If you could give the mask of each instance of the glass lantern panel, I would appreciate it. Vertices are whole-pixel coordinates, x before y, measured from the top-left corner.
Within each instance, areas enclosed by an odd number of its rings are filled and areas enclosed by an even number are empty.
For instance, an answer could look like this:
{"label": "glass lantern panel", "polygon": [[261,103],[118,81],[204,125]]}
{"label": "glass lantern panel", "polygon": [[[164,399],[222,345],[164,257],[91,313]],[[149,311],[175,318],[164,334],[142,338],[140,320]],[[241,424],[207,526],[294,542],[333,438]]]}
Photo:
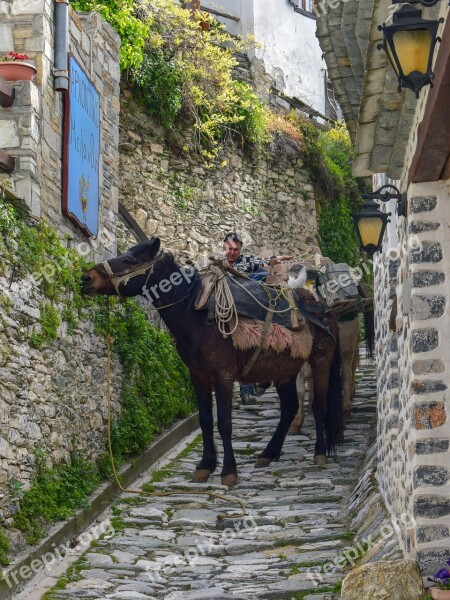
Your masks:
{"label": "glass lantern panel", "polygon": [[432,38],[431,32],[427,29],[417,30],[403,30],[398,31],[393,34],[393,44],[404,75],[407,76],[413,72],[427,73],[431,48]]}
{"label": "glass lantern panel", "polygon": [[383,227],[383,219],[376,217],[367,217],[359,219],[358,223],[358,227],[361,238],[362,245],[366,246],[372,245],[377,247],[380,241],[380,237]]}

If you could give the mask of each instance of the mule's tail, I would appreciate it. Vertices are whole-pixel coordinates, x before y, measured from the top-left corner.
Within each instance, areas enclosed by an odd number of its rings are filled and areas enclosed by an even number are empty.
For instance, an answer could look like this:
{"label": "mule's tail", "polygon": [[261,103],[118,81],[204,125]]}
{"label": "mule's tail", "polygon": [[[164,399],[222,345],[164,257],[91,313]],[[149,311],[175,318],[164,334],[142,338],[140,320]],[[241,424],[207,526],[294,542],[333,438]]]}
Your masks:
{"label": "mule's tail", "polygon": [[327,451],[328,455],[335,453],[337,446],[343,443],[344,419],[342,389],[341,372],[341,355],[340,351],[339,338],[337,337],[335,351],[330,371],[327,398],[327,407],[325,423],[325,430]]}
{"label": "mule's tail", "polygon": [[365,337],[366,347],[366,357],[372,360],[374,358],[375,338],[375,332],[374,311],[363,312],[364,316]]}

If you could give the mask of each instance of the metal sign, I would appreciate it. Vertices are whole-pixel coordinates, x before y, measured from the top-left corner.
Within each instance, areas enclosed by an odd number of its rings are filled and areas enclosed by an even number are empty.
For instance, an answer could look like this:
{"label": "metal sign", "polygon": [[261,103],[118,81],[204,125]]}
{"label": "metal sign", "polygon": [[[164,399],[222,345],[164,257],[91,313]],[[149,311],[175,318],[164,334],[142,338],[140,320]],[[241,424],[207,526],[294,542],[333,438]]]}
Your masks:
{"label": "metal sign", "polygon": [[100,99],[99,94],[73,56],[69,55],[69,89],[65,96],[64,172],[63,213],[74,221],[83,231],[87,236],[96,236],[98,232],[99,192],[100,134]]}

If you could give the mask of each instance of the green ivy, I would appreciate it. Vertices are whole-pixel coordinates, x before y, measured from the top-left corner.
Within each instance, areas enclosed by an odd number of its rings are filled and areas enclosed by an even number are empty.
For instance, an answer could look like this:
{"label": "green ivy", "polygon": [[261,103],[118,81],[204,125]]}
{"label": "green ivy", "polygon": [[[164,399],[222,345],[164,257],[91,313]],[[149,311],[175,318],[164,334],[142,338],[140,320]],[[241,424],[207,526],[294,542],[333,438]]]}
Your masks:
{"label": "green ivy", "polygon": [[6,566],[9,564],[8,555],[8,554],[10,550],[10,545],[9,541],[5,535],[3,530],[4,529],[0,528],[0,565]]}
{"label": "green ivy", "polygon": [[143,451],[159,432],[178,418],[187,416],[195,410],[194,395],[188,371],[179,358],[167,333],[150,325],[147,317],[134,301],[128,299],[120,303],[105,299],[104,303],[98,307],[95,317],[95,331],[102,335],[110,334],[114,340],[114,349],[118,354],[124,373],[124,382],[122,392],[122,412],[112,427],[112,443],[114,456],[118,458]]}
{"label": "green ivy", "polygon": [[[63,318],[72,329],[78,319],[86,316],[86,307],[95,303],[82,296],[80,286],[81,275],[88,267],[88,263],[78,252],[63,245],[54,228],[43,221],[36,223],[27,222],[21,211],[0,197],[0,272],[5,273],[8,267],[10,280],[18,280],[32,275],[33,283],[48,300],[40,304],[40,331],[33,331],[30,340],[31,347],[38,348],[57,338],[57,331]],[[58,313],[55,305],[63,302],[64,308],[62,315]]]}
{"label": "green ivy", "polygon": [[149,20],[138,17],[138,7],[135,0],[70,0],[74,9],[80,12],[87,12],[94,11],[100,14],[115,30],[119,34],[121,39],[120,58],[120,66],[122,70],[131,67],[135,68],[139,67],[143,59],[143,53],[149,30]]}
{"label": "green ivy", "polygon": [[37,453],[36,458],[37,468],[30,488],[24,492],[20,500],[20,506],[14,517],[14,524],[16,528],[25,533],[29,543],[33,544],[37,543],[44,533],[45,527],[54,522],[68,517],[76,509],[85,505],[85,500],[89,495],[101,482],[93,463],[82,456],[76,454],[72,454],[70,463],[62,463],[52,468],[47,467],[45,457],[42,453]]}
{"label": "green ivy", "polygon": [[[75,250],[66,247],[51,226],[43,222],[27,222],[19,210],[0,196],[0,267],[2,274],[26,281],[25,277],[33,274],[38,291],[45,299],[40,306],[40,330],[32,332],[28,340],[33,347],[42,347],[57,339],[60,323],[65,320],[69,331],[74,329],[80,319],[93,318],[97,334],[103,335],[112,334],[115,340],[114,346],[123,367],[121,398],[121,413],[112,425],[113,444],[116,466],[123,459],[143,451],[157,434],[179,417],[187,416],[195,410],[194,394],[186,367],[182,363],[168,334],[154,327],[143,310],[132,299],[122,302],[104,297],[88,298],[81,293],[80,278],[89,265]],[[23,493],[21,484],[12,482],[19,508],[14,517],[15,526],[26,533],[29,543],[36,543],[49,523],[65,518],[83,503],[102,478],[110,475],[109,455],[105,452],[99,458],[96,465],[83,457],[74,454],[70,462],[47,468],[44,456],[38,453],[36,462],[37,470],[30,489]],[[0,561],[6,560],[7,542],[0,536]]]}
{"label": "green ivy", "polygon": [[356,266],[358,255],[358,244],[353,224],[352,215],[352,210],[345,196],[341,196],[332,202],[326,202],[323,199],[318,208],[319,211],[318,216],[319,234],[321,241],[321,250],[323,255],[329,257],[334,263],[346,263],[352,266]]}
{"label": "green ivy", "polygon": [[[44,344],[46,345],[53,340],[57,339],[58,335],[57,331],[61,323],[61,315],[53,305],[46,303],[45,304],[41,303],[40,310],[40,316],[41,332],[39,333],[33,332],[30,337],[30,346],[34,348],[39,348]],[[65,313],[72,322],[72,313],[66,309]]]}
{"label": "green ivy", "polygon": [[175,61],[168,51],[157,50],[152,53],[146,53],[140,66],[131,75],[131,81],[136,87],[144,105],[150,114],[158,118],[165,128],[172,128],[182,107],[184,78],[181,65]]}
{"label": "green ivy", "polygon": [[353,150],[348,132],[342,123],[338,123],[326,131],[316,131],[314,138],[314,152],[317,156],[316,162],[320,167],[315,166],[311,170],[312,177],[316,184],[318,195],[317,211],[318,215],[318,226],[322,253],[337,263],[343,262],[353,266],[358,266],[359,256],[359,245],[356,235],[353,222],[353,215],[358,209],[362,202],[361,197],[365,189],[364,181],[354,177],[352,172]]}

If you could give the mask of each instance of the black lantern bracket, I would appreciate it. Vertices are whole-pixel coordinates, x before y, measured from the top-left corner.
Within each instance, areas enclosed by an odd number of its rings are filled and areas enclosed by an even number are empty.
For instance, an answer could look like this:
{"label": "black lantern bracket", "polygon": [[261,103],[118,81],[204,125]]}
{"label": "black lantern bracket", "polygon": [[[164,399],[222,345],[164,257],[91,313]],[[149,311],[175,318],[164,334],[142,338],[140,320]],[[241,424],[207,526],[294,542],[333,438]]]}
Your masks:
{"label": "black lantern bracket", "polygon": [[[409,4],[420,4],[426,8],[430,8],[435,6],[440,0],[407,0]],[[406,0],[391,0],[392,5],[393,4],[404,4]],[[449,1],[449,7],[450,5],[450,0]]]}
{"label": "black lantern bracket", "polygon": [[[397,199],[397,214],[400,216],[407,217],[407,194],[404,192],[400,192],[397,187],[391,184],[386,184],[381,187],[377,190],[372,193],[363,194],[362,198],[366,200],[379,200],[383,202],[388,202],[393,199]],[[393,190],[393,192],[388,192],[389,189]]]}

